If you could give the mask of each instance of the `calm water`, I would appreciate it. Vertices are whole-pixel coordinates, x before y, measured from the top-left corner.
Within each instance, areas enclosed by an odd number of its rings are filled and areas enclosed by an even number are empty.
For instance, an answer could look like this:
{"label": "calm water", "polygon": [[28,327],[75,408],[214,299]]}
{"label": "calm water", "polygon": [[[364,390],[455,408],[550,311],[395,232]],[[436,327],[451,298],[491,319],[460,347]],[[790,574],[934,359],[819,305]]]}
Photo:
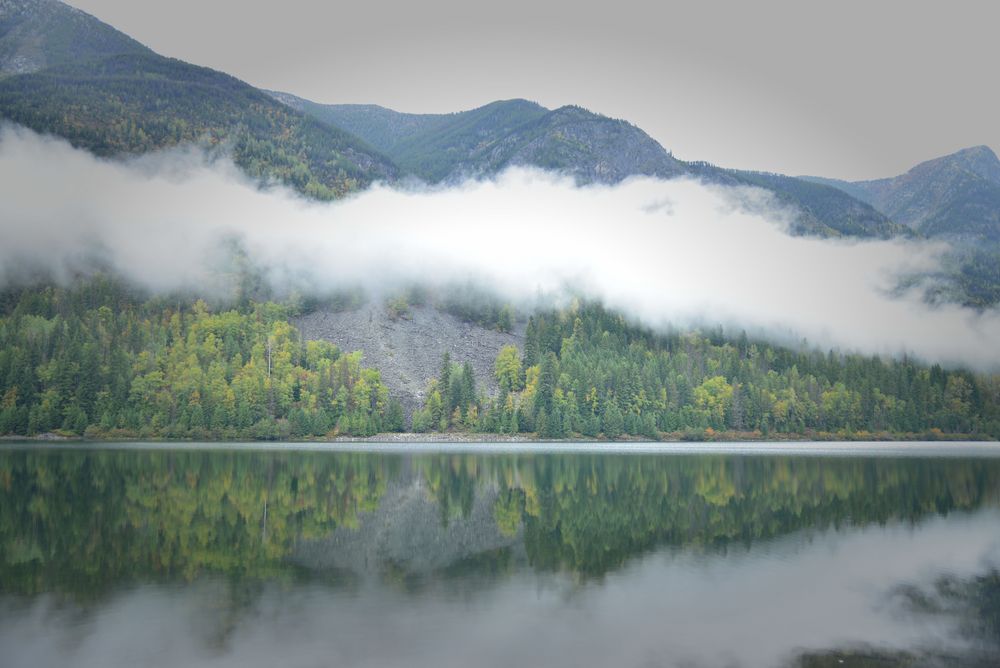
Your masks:
{"label": "calm water", "polygon": [[1000,666],[1000,460],[976,446],[922,446],[908,450],[863,448],[850,454],[816,447],[718,450],[587,451],[578,447],[551,452],[468,449],[364,452],[202,447],[22,447],[0,447],[0,666],[436,666]]}

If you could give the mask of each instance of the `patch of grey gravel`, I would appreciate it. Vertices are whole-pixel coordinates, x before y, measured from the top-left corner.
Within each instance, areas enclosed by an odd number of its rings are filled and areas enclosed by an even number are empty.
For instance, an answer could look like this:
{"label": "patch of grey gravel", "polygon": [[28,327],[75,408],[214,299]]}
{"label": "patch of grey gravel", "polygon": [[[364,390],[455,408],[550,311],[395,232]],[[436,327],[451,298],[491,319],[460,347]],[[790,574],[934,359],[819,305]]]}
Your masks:
{"label": "patch of grey gravel", "polygon": [[351,311],[317,310],[293,319],[293,323],[307,340],[324,340],[334,343],[344,352],[362,351],[364,365],[378,369],[392,397],[400,400],[409,421],[413,412],[422,405],[428,382],[439,375],[444,352],[448,352],[453,362],[460,364],[470,363],[474,371],[478,392],[491,397],[496,396],[499,390],[494,374],[495,357],[504,346],[514,345],[523,350],[525,323],[516,323],[513,333],[505,333],[479,326],[430,306],[411,307],[406,316],[393,319],[381,303],[367,303]]}

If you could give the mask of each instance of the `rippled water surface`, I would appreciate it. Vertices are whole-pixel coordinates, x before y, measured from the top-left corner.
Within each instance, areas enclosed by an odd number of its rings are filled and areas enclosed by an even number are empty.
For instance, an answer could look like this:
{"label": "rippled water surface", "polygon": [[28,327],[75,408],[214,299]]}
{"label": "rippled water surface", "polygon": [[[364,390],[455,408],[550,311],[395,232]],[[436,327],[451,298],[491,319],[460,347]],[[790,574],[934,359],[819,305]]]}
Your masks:
{"label": "rippled water surface", "polygon": [[1000,666],[1000,466],[993,446],[920,444],[851,447],[767,444],[736,447],[565,446],[372,448],[367,450],[191,446],[46,447],[14,444],[0,448],[0,666],[844,666]]}

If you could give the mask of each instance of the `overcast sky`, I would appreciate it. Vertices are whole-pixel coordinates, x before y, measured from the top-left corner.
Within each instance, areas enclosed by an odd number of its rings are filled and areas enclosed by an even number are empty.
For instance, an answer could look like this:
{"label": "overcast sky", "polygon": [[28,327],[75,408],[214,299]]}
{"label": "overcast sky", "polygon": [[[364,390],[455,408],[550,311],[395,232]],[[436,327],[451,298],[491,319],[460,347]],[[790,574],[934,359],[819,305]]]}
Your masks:
{"label": "overcast sky", "polygon": [[243,0],[175,0],[155,3],[130,0],[70,0],[73,5],[97,16],[161,53],[231,73],[251,83],[328,103],[375,103],[408,112],[442,112],[469,109],[496,99],[525,97],[551,108],[570,103],[635,123],[684,160],[706,160],[726,166],[856,179],[894,175],[925,159],[982,143],[1000,151],[1000,88],[997,84],[999,3],[954,1],[937,3],[890,0],[822,2],[803,1],[654,3],[622,0],[589,5],[581,0],[476,2],[468,0],[317,2],[313,0],[262,2]]}

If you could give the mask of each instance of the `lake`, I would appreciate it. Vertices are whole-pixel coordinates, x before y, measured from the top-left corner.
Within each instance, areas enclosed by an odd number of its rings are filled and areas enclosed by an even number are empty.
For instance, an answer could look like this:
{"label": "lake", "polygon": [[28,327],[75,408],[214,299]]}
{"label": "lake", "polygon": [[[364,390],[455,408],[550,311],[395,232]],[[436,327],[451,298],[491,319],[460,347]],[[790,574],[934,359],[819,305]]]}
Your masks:
{"label": "lake", "polygon": [[374,446],[74,445],[7,444],[0,447],[0,666],[436,666],[678,666],[1000,666],[1000,460],[996,444],[927,444],[558,445]]}

